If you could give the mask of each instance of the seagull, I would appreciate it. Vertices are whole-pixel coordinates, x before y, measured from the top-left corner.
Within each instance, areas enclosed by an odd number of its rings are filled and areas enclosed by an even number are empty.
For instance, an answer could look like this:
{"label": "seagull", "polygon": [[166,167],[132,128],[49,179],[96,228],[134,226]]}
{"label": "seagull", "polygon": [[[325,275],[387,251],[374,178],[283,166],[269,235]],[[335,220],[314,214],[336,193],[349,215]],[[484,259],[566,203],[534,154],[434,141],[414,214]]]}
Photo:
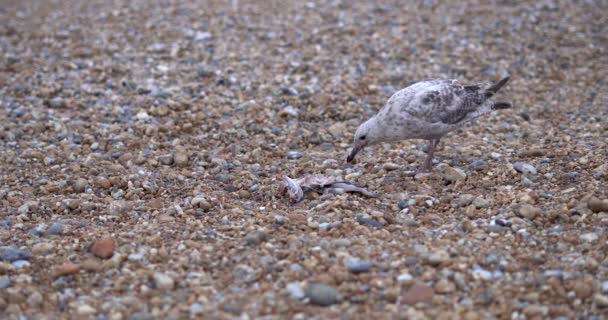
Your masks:
{"label": "seagull", "polygon": [[352,162],[357,154],[365,147],[382,142],[394,142],[406,139],[425,139],[430,141],[426,160],[418,172],[428,172],[432,170],[432,162],[436,146],[444,135],[461,127],[465,124],[492,111],[511,108],[511,104],[507,102],[491,102],[490,100],[509,80],[508,76],[494,84],[485,83],[472,85],[459,85],[456,80],[432,80],[417,82],[393,94],[382,109],[374,116],[359,126],[354,136],[354,142],[352,150],[347,159],[347,163]]}

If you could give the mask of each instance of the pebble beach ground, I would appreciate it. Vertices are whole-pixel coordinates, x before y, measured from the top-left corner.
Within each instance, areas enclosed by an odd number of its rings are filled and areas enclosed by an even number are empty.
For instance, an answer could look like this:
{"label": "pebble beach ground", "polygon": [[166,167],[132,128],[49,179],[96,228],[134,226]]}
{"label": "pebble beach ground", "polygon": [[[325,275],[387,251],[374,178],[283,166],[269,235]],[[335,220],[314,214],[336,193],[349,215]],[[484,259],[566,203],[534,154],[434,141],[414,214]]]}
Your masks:
{"label": "pebble beach ground", "polygon": [[[3,1],[0,13],[0,318],[9,319],[468,319],[602,319],[608,316],[608,9],[606,1],[287,1]],[[432,174],[412,176],[425,157],[425,141],[415,140],[365,149],[354,166],[345,163],[354,131],[361,122],[376,112],[394,91],[425,78],[456,78],[463,82],[495,81],[508,73],[512,79],[496,98],[511,102],[516,108],[490,114],[441,140]],[[318,174],[352,182],[382,196],[374,199],[336,189],[326,194],[309,193],[296,205],[278,191],[283,175],[298,179],[308,174]]]}

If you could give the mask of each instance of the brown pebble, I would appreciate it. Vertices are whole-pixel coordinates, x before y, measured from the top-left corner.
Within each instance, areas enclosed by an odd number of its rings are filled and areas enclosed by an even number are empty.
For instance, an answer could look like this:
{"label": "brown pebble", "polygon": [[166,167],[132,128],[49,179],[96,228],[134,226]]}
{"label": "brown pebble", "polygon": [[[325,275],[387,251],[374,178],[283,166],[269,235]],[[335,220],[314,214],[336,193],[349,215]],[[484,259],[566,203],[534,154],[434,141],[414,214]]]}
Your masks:
{"label": "brown pebble", "polygon": [[90,250],[94,255],[100,258],[105,259],[110,258],[113,254],[116,247],[115,241],[113,239],[107,238],[96,242],[93,244]]}
{"label": "brown pebble", "polygon": [[81,265],[82,269],[87,271],[96,272],[102,269],[102,262],[97,259],[91,258],[83,261],[82,261]]}
{"label": "brown pebble", "polygon": [[420,283],[416,283],[409,288],[404,295],[402,299],[402,302],[409,305],[414,305],[418,303],[431,301],[434,295],[434,290],[430,286]]}
{"label": "brown pebble", "polygon": [[112,184],[111,183],[107,178],[101,177],[98,180],[98,182],[99,186],[105,189],[107,189],[111,188]]}
{"label": "brown pebble", "polygon": [[70,275],[78,273],[81,267],[77,264],[71,263],[64,263],[64,264],[55,268],[51,273],[52,278],[58,278],[62,276]]}

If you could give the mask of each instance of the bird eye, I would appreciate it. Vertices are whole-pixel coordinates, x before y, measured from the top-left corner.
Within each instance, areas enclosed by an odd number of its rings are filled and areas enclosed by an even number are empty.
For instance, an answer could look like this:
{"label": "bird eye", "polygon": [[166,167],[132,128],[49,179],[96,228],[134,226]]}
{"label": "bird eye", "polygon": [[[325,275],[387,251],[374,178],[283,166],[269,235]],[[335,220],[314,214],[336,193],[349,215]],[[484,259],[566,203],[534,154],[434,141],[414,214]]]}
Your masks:
{"label": "bird eye", "polygon": [[366,138],[366,136],[364,135],[360,137],[360,140],[365,140]]}

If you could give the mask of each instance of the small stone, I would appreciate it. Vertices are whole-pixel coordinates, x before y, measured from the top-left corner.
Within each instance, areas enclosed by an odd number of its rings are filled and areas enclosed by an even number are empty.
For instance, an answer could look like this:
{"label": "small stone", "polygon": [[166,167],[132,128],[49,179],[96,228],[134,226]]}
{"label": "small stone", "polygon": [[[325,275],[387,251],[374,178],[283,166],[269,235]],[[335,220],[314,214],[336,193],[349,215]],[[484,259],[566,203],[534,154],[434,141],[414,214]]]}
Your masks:
{"label": "small stone", "polygon": [[31,293],[27,300],[27,302],[30,307],[35,307],[33,308],[40,306],[43,302],[44,301],[43,297],[41,293],[37,291],[33,291],[35,292]]}
{"label": "small stone", "polygon": [[349,257],[345,259],[345,264],[348,270],[353,273],[358,273],[369,272],[371,269],[371,264],[369,261],[361,260],[357,258],[351,257]]}
{"label": "small stone", "polygon": [[305,293],[303,289],[301,284],[297,282],[295,282],[287,284],[286,289],[288,293],[290,298],[293,300],[300,300],[304,298],[306,294]]}
{"label": "small stone", "polygon": [[109,179],[103,177],[99,177],[97,182],[99,186],[105,189],[108,189],[112,187],[112,185]]}
{"label": "small stone", "polygon": [[474,279],[478,280],[481,279],[487,281],[492,280],[493,278],[493,273],[487,270],[478,267],[474,269],[472,273]]}
{"label": "small stone", "polygon": [[66,263],[62,265],[57,267],[51,272],[51,276],[54,278],[58,278],[62,276],[70,275],[78,273],[81,267],[77,264],[71,263]]}
{"label": "small stone", "polygon": [[173,290],[175,285],[175,283],[172,277],[166,274],[160,272],[156,272],[153,276],[154,281],[156,288],[167,291],[169,290]]}
{"label": "small stone", "polygon": [[436,283],[435,288],[435,292],[436,292],[440,294],[445,294],[453,292],[456,290],[454,283],[446,279],[442,279]]}
{"label": "small stone", "polygon": [[20,269],[24,267],[29,267],[31,265],[29,261],[25,260],[15,260],[17,261],[13,261],[12,264],[16,269]]}
{"label": "small stone", "polygon": [[96,256],[103,259],[107,259],[111,257],[113,254],[116,247],[116,244],[114,240],[109,238],[108,238],[97,241],[91,247],[90,251]]}
{"label": "small stone", "polygon": [[160,163],[161,163],[164,165],[172,165],[174,162],[174,155],[172,154],[169,154],[165,155],[161,155],[159,158]]}
{"label": "small stone", "polygon": [[197,303],[194,303],[189,306],[189,312],[191,316],[194,316],[202,314],[204,312],[204,308],[201,304]]}
{"label": "small stone", "polygon": [[608,213],[608,199],[601,200],[596,198],[593,198],[589,200],[587,205],[590,210],[597,213],[601,212],[605,212]]}
{"label": "small stone", "polygon": [[579,237],[582,241],[589,242],[593,242],[598,240],[599,238],[598,234],[594,233],[587,233],[580,235],[580,237]]}
{"label": "small stone", "polygon": [[593,289],[591,285],[582,281],[578,281],[576,282],[575,282],[572,289],[575,293],[577,298],[584,300],[590,297],[593,293]]}
{"label": "small stone", "polygon": [[285,216],[281,215],[275,215],[275,223],[279,224],[283,224],[287,221],[286,220]]}
{"label": "small stone", "polygon": [[520,152],[519,155],[521,157],[541,157],[545,155],[545,151],[541,149],[528,149]]}
{"label": "small stone", "polygon": [[59,235],[63,234],[64,230],[64,225],[60,223],[53,223],[46,231],[46,233],[49,235]]}
{"label": "small stone", "polygon": [[492,201],[489,200],[484,198],[481,195],[474,200],[472,204],[478,209],[487,208],[491,206],[492,206]]}
{"label": "small stone", "polygon": [[49,99],[48,105],[52,108],[58,109],[63,108],[66,106],[66,103],[64,99],[60,97],[56,97],[50,100]]}
{"label": "small stone", "polygon": [[414,305],[418,303],[423,303],[431,301],[434,295],[434,290],[430,286],[420,283],[416,283],[411,286],[405,293],[402,298],[402,302],[408,305]]}
{"label": "small stone", "polygon": [[541,210],[540,209],[530,205],[525,204],[524,203],[519,210],[519,214],[522,215],[520,216],[529,220],[533,220],[541,214]]}
{"label": "small stone", "polygon": [[412,281],[413,279],[413,277],[408,273],[405,273],[401,274],[397,277],[397,281],[401,283],[407,283]]}
{"label": "small stone", "polygon": [[287,155],[287,158],[293,160],[301,158],[305,155],[305,153],[298,151],[289,151]]}
{"label": "small stone", "polygon": [[469,168],[472,170],[481,171],[487,169],[488,167],[487,163],[483,160],[480,159],[473,162],[469,165]]}
{"label": "small stone", "polygon": [[594,297],[593,301],[599,309],[600,308],[608,308],[608,296],[600,294],[596,294]]}
{"label": "small stone", "polygon": [[259,275],[253,268],[245,264],[239,264],[234,267],[232,271],[233,280],[235,284],[250,284],[254,282],[258,279]]}
{"label": "small stone", "polygon": [[391,171],[396,170],[400,168],[400,166],[394,163],[386,163],[384,164],[383,165],[383,169],[387,171]]}
{"label": "small stone", "polygon": [[461,207],[465,207],[471,204],[475,198],[474,195],[470,194],[464,194],[460,195],[457,201],[458,205]]}
{"label": "small stone", "polygon": [[232,176],[228,174],[220,173],[215,176],[215,180],[222,183],[227,183],[231,181],[232,180]]}
{"label": "small stone", "polygon": [[524,162],[517,162],[513,164],[513,168],[517,171],[524,174],[528,174],[535,175],[537,174],[537,170],[535,167],[528,163]]}
{"label": "small stone", "polygon": [[189,157],[187,153],[184,151],[179,151],[175,153],[174,157],[174,161],[177,166],[183,167],[187,166],[189,161]]}
{"label": "small stone", "polygon": [[211,205],[204,197],[200,197],[199,196],[192,198],[190,202],[193,207],[197,207],[203,210],[204,211],[208,211],[211,209]]}
{"label": "small stone", "polygon": [[92,315],[96,313],[97,312],[96,309],[91,306],[87,304],[83,304],[77,307],[76,313],[79,315],[85,316],[88,315]]}
{"label": "small stone", "polygon": [[601,285],[601,292],[604,293],[608,293],[608,280],[604,281],[603,281]]}
{"label": "small stone", "polygon": [[74,183],[73,187],[75,192],[80,193],[85,192],[88,182],[87,180],[83,178],[78,178]]}
{"label": "small stone", "polygon": [[466,178],[466,174],[462,169],[453,167],[446,167],[443,172],[443,179],[449,182],[456,183],[454,182],[460,181],[464,181]]}
{"label": "small stone", "polygon": [[4,276],[0,278],[0,289],[4,289],[8,288],[11,284],[11,281],[8,277]]}
{"label": "small stone", "polygon": [[265,231],[261,230],[257,230],[247,234],[244,238],[245,242],[249,245],[253,245],[254,246],[266,241],[267,237],[267,233]]}
{"label": "small stone", "polygon": [[427,263],[430,265],[434,266],[438,266],[450,260],[450,257],[448,253],[444,250],[440,250],[435,252],[434,252],[428,256]]}
{"label": "small stone", "polygon": [[89,258],[81,262],[81,268],[84,270],[91,272],[96,272],[101,270],[102,269],[102,265],[101,261],[98,260],[93,258]]}
{"label": "small stone", "polygon": [[239,190],[238,192],[239,198],[244,199],[248,199],[252,196],[251,195],[247,190]]}
{"label": "small stone", "polygon": [[6,261],[11,262],[19,260],[29,260],[32,256],[32,254],[28,251],[17,249],[11,246],[4,246],[0,247],[0,261]]}
{"label": "small stone", "polygon": [[327,306],[338,303],[342,300],[342,296],[338,290],[331,286],[322,284],[311,284],[306,288],[305,293],[306,297],[310,300],[310,303],[315,305],[322,306]]}

